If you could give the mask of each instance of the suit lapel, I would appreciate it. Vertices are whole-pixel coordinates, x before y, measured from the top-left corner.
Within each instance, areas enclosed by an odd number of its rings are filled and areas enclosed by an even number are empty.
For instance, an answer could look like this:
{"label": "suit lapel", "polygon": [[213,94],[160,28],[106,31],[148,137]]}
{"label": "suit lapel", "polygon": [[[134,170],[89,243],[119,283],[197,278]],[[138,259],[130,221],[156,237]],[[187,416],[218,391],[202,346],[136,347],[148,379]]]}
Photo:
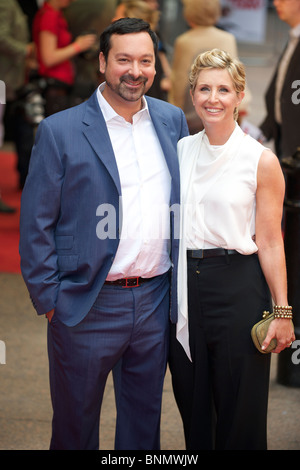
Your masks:
{"label": "suit lapel", "polygon": [[[110,140],[105,121],[98,103],[97,94],[96,90],[86,104],[87,106],[83,121],[86,127],[84,131],[84,134],[99,158],[105,166],[112,178],[121,196],[121,188],[118,170],[113,148]],[[146,97],[148,104],[150,115],[159,140],[172,178],[177,175],[179,179],[179,173],[177,159],[172,150],[174,147],[169,130],[168,119],[167,120],[157,105],[156,101],[150,100]]]}
{"label": "suit lapel", "polygon": [[158,106],[156,101],[151,100],[146,97],[148,105],[149,112],[156,132],[162,148],[171,177],[174,177],[177,173],[178,169],[177,158],[174,158],[174,152],[171,151],[175,147],[170,140],[171,138],[169,126],[168,121],[163,114]]}
{"label": "suit lapel", "polygon": [[118,170],[114,153],[107,129],[106,124],[99,106],[96,91],[87,102],[86,112],[84,116],[83,123],[87,126],[83,132],[95,152],[111,176],[115,184],[120,196],[121,194],[121,188]]}
{"label": "suit lapel", "polygon": [[286,74],[284,86],[288,86],[290,90],[292,82],[291,84],[292,79],[294,79],[295,75],[295,70],[299,70],[299,66],[300,46],[300,41],[298,38],[298,42],[297,44],[290,60],[290,62],[287,69]]}

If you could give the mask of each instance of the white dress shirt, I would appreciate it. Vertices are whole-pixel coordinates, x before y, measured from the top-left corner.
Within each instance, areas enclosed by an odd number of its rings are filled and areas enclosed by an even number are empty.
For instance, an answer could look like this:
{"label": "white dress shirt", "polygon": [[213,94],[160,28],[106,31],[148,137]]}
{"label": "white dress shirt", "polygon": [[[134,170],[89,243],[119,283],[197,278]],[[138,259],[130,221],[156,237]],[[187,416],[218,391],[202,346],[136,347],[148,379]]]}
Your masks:
{"label": "white dress shirt", "polygon": [[[245,134],[237,124],[235,129],[225,144],[220,146],[211,145],[205,131],[202,135],[201,148],[193,173],[187,200],[187,209],[192,211],[185,234],[187,249],[204,249],[217,248],[234,249],[245,256],[255,253],[258,249],[253,239],[255,232],[256,194],[256,176],[259,159],[265,147]],[[243,150],[245,145],[247,151]]]}
{"label": "white dress shirt", "polygon": [[115,280],[120,278],[133,276],[152,277],[168,271],[171,265],[169,253],[170,239],[170,217],[169,213],[171,178],[164,156],[149,113],[146,101],[143,97],[143,108],[133,116],[132,124],[116,113],[101,94],[105,84],[101,84],[97,93],[99,104],[105,120],[114,152],[118,168],[122,194],[120,210],[122,210],[122,224],[119,248],[108,276],[106,280]]}

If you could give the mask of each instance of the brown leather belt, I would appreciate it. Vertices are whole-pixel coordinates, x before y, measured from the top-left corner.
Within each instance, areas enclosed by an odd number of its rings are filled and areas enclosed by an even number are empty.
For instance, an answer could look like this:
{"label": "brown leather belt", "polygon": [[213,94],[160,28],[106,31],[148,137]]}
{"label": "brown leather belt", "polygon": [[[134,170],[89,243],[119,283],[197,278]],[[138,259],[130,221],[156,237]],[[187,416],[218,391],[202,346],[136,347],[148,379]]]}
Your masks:
{"label": "brown leather belt", "polygon": [[147,278],[137,277],[133,277],[123,278],[112,281],[105,281],[104,284],[107,285],[111,285],[120,286],[125,288],[138,287],[142,284],[149,281],[154,279],[156,276],[155,277]]}
{"label": "brown leather belt", "polygon": [[221,248],[217,248],[213,249],[207,249],[187,250],[187,257],[190,258],[200,259],[212,257],[230,255],[237,254],[239,253],[235,250],[229,250]]}

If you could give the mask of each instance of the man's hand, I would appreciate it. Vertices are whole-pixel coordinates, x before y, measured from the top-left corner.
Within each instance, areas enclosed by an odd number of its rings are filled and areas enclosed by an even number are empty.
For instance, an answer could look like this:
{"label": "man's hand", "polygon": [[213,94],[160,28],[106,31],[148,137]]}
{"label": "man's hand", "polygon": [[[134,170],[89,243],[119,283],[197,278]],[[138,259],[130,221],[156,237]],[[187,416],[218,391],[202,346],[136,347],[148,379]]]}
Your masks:
{"label": "man's hand", "polygon": [[46,312],[46,316],[48,319],[49,323],[51,323],[52,318],[54,314],[54,309],[52,309],[52,310],[47,313]]}

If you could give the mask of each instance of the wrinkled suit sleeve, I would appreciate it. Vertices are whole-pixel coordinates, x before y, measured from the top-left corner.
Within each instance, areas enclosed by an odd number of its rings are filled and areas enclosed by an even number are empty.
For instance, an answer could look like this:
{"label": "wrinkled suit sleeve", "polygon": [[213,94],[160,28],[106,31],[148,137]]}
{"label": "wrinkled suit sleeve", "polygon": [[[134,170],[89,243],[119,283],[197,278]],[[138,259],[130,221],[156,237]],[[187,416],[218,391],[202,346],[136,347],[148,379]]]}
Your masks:
{"label": "wrinkled suit sleeve", "polygon": [[59,284],[57,264],[57,255],[55,245],[55,229],[60,210],[61,189],[63,181],[63,167],[55,140],[46,119],[39,126],[31,158],[29,171],[24,189],[22,194],[20,222],[20,250],[22,274],[30,294],[34,306],[38,314],[44,314],[54,308]]}

